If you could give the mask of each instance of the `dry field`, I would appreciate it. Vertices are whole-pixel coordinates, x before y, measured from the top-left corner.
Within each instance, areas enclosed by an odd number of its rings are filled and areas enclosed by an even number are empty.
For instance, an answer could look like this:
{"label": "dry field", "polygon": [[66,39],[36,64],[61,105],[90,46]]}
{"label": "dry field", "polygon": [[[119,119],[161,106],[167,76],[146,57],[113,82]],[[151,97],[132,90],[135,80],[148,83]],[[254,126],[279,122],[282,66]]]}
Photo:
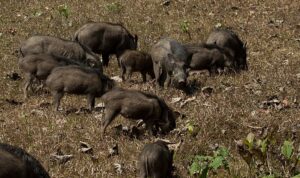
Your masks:
{"label": "dry field", "polygon": [[[59,1],[55,0],[0,0],[0,103],[0,141],[20,146],[39,159],[51,176],[56,178],[99,177],[136,177],[137,156],[145,143],[151,142],[156,138],[143,134],[136,139],[125,135],[116,135],[113,127],[119,124],[130,126],[135,123],[119,117],[110,125],[104,138],[100,138],[100,129],[101,111],[75,113],[76,109],[86,106],[86,97],[66,95],[62,100],[63,112],[53,112],[51,96],[46,92],[31,93],[31,97],[24,102],[22,91],[22,80],[13,80],[8,77],[14,72],[23,75],[18,67],[15,52],[20,42],[35,34],[51,35],[69,39],[78,28],[89,21],[105,21],[122,23],[130,31],[139,36],[139,50],[148,51],[161,36],[168,36],[185,43],[205,41],[211,30],[216,26],[228,27],[238,33],[241,39],[247,42],[249,71],[234,75],[209,76],[205,73],[190,74],[189,81],[195,83],[197,89],[193,95],[187,95],[175,89],[166,89],[158,92],[151,83],[141,84],[140,76],[136,75],[134,82],[117,84],[125,88],[132,88],[154,93],[162,97],[177,111],[184,116],[177,120],[177,127],[182,133],[175,132],[162,138],[175,142],[184,140],[174,157],[175,174],[179,177],[190,177],[188,168],[194,155],[211,155],[215,146],[227,147],[230,153],[229,164],[230,172],[220,169],[209,173],[209,177],[261,177],[270,173],[279,177],[288,176],[287,169],[283,169],[280,160],[280,149],[284,140],[294,141],[294,157],[299,147],[300,127],[299,97],[300,79],[300,2],[295,0],[226,0],[222,1],[196,0],[171,0],[170,5],[162,5],[162,1],[156,0],[88,0],[84,1],[74,0]],[[268,153],[268,169],[255,167],[249,171],[249,167],[236,147],[236,140],[244,139],[251,131],[259,139],[269,135],[271,140]],[[58,150],[75,156],[62,165],[50,159],[50,155]],[[120,75],[114,56],[105,72],[110,76]],[[88,143],[93,149],[93,155],[80,153],[80,141]],[[185,100],[195,96],[197,98],[181,107],[180,102],[172,104],[172,98],[179,97]],[[262,109],[260,105],[274,95],[278,98],[279,103],[270,103]],[[109,148],[118,144],[119,154],[109,157]],[[212,95],[206,96],[200,89],[207,86],[213,87]],[[115,162],[122,165],[123,174],[118,174],[114,167]],[[183,129],[188,125],[193,125],[196,133],[191,134]],[[65,3],[67,11],[64,15],[60,10]],[[102,102],[98,98],[97,103]]]}

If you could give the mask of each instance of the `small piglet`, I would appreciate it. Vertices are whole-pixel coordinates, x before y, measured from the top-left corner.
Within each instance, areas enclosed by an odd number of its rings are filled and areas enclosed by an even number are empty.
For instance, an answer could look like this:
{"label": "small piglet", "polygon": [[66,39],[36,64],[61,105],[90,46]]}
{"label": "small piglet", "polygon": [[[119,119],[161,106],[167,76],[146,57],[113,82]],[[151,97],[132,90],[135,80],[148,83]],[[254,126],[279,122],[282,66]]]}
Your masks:
{"label": "small piglet", "polygon": [[122,73],[121,74],[123,81],[125,81],[125,72],[127,76],[127,79],[131,79],[132,72],[140,72],[142,76],[143,82],[146,82],[146,74],[150,75],[152,79],[156,76],[154,76],[153,65],[152,60],[150,55],[147,53],[134,50],[126,50],[122,55],[120,58],[120,61]]}
{"label": "small piglet", "polygon": [[168,147],[166,142],[160,140],[153,143],[147,144],[144,147],[140,155],[139,160],[138,166],[139,172],[139,176],[142,178],[171,178],[172,176],[173,153],[173,151],[170,151]]}
{"label": "small piglet", "polygon": [[24,90],[24,97],[27,98],[28,94],[28,90],[29,88],[32,84],[34,79],[38,79],[38,80],[42,81],[46,80],[48,76],[54,68],[59,67],[57,66],[74,65],[84,65],[74,60],[69,59],[61,56],[56,56],[48,54],[29,54],[29,55],[19,58],[19,66],[21,70],[25,73],[25,78],[24,87],[23,92]]}
{"label": "small piglet", "polygon": [[39,162],[39,161],[22,149],[21,148],[6,144],[2,143],[0,143],[0,177],[3,178],[50,178],[49,174],[47,172]]}
{"label": "small piglet", "polygon": [[59,67],[55,68],[48,77],[46,81],[46,84],[50,90],[54,98],[54,103],[56,110],[58,110],[60,103],[61,98],[63,97],[64,93],[67,93],[81,95],[87,95],[88,106],[91,111],[95,105],[95,98],[100,97],[106,92],[112,89],[115,85],[114,81],[109,78],[103,74],[99,70],[91,68],[72,65],[68,66]]}
{"label": "small piglet", "polygon": [[211,45],[204,44],[196,46],[195,45],[194,49],[190,50],[192,54],[190,59],[189,66],[191,70],[207,70],[211,73],[216,73],[219,69],[224,70],[225,68],[234,70],[236,67],[236,65],[232,55],[225,49],[221,48],[216,45]]}
{"label": "small piglet", "polygon": [[167,105],[164,100],[154,95],[134,90],[127,90],[119,88],[116,88],[105,94],[101,98],[105,105],[104,118],[102,122],[102,134],[104,134],[107,127],[115,118],[120,113],[123,117],[136,120],[141,119],[145,122],[147,130],[149,130],[150,134],[154,135],[154,125],[156,129],[161,129],[162,132],[165,133],[170,131],[176,127],[175,118],[177,117],[177,113],[173,112]]}

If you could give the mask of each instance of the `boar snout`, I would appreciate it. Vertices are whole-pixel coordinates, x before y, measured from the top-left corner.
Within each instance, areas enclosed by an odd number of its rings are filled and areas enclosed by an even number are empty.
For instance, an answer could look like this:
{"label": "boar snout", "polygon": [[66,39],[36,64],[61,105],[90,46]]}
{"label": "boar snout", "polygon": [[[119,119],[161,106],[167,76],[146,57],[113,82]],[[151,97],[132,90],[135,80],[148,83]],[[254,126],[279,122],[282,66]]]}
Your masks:
{"label": "boar snout", "polygon": [[184,79],[178,81],[178,87],[182,88],[186,86],[186,80],[182,80]]}
{"label": "boar snout", "polygon": [[174,75],[174,83],[175,87],[179,88],[180,89],[185,88],[187,83],[187,75],[184,73],[180,73],[176,75]]}

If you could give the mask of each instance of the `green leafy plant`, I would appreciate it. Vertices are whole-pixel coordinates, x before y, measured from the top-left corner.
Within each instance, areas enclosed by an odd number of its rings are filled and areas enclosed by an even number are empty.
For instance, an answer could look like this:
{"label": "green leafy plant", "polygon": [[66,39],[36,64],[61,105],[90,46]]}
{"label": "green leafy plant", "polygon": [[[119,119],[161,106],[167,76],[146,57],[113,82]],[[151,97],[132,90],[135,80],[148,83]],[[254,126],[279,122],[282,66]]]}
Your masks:
{"label": "green leafy plant", "polygon": [[44,13],[40,11],[35,11],[33,14],[34,17],[38,17],[42,15]]}
{"label": "green leafy plant", "polygon": [[[281,177],[291,177],[293,176],[297,178],[298,175],[296,175],[297,171],[296,170],[299,160],[299,156],[295,156],[298,154],[294,154],[294,146],[292,141],[286,140],[283,143],[278,149],[278,144],[273,144],[277,142],[272,140],[270,136],[266,136],[263,138],[255,138],[255,135],[253,133],[249,133],[246,138],[241,141],[237,142],[240,155],[242,156],[249,166],[251,176],[255,176],[259,175],[259,176],[264,178]],[[271,156],[280,161],[282,169],[278,175],[272,170],[276,170],[277,166],[271,164]],[[280,153],[275,154],[277,150],[280,150]]]}
{"label": "green leafy plant", "polygon": [[65,3],[64,5],[60,5],[58,6],[58,10],[60,15],[66,18],[70,17],[69,16],[70,11],[67,5]]}
{"label": "green leafy plant", "polygon": [[254,146],[254,137],[255,137],[253,133],[249,133],[246,138],[247,139],[243,139],[245,140],[243,141],[245,145],[247,145],[249,150],[252,150]]}
{"label": "green leafy plant", "polygon": [[285,140],[281,148],[281,154],[288,160],[290,160],[292,156],[293,152],[293,142],[289,141],[286,140],[286,142]]}
{"label": "green leafy plant", "polygon": [[180,29],[183,31],[181,32],[188,33],[189,31],[189,24],[187,20],[185,20],[180,23]]}
{"label": "green leafy plant", "polygon": [[190,175],[194,175],[200,178],[206,178],[208,175],[209,171],[215,171],[223,167],[223,168],[227,170],[229,169],[228,164],[229,151],[224,147],[220,147],[215,151],[213,152],[213,156],[209,156],[197,155],[193,158],[193,162],[192,163],[189,167],[189,171]]}
{"label": "green leafy plant", "polygon": [[193,124],[194,123],[188,122],[186,126],[187,130],[190,135],[195,137],[196,135],[197,137],[197,133],[198,134],[200,130],[198,126]]}
{"label": "green leafy plant", "polygon": [[114,3],[114,2],[110,4],[108,4],[106,5],[106,9],[111,12],[117,13],[121,11],[122,7],[119,3]]}

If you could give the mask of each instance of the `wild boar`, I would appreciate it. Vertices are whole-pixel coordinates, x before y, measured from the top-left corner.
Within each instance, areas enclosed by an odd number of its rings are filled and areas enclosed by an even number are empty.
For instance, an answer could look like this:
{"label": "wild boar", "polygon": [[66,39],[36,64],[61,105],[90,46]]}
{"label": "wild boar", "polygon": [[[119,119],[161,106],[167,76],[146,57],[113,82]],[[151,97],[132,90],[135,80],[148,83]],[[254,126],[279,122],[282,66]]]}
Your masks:
{"label": "wild boar", "polygon": [[124,82],[125,80],[125,73],[127,74],[127,78],[130,79],[131,79],[132,72],[133,72],[137,71],[141,73],[143,81],[144,82],[146,82],[146,74],[151,75],[149,76],[153,79],[154,78],[153,65],[151,57],[148,53],[132,50],[126,50],[122,55],[120,58],[121,72],[122,70],[121,76]]}
{"label": "wild boar", "polygon": [[191,58],[191,57],[193,54],[198,52],[200,48],[201,49],[202,48],[207,44],[203,43],[189,43],[187,44],[183,44],[183,45],[186,49],[189,57],[187,58]]}
{"label": "wild boar", "polygon": [[67,40],[55,37],[49,36],[33,36],[28,39],[22,43],[21,42],[20,51],[21,55],[24,57],[29,54],[39,54],[43,53],[57,56],[61,56],[87,64],[91,67],[102,67],[102,65],[98,56],[94,53],[87,47],[77,42]]}
{"label": "wild boar", "polygon": [[226,49],[231,50],[234,55],[234,59],[235,59],[240,70],[248,70],[247,57],[247,53],[246,44],[243,43],[238,36],[238,35],[233,32],[233,31],[225,29],[214,29],[216,30],[212,31],[208,38],[206,42],[208,44],[215,44],[223,48],[228,48]]}
{"label": "wild boar", "polygon": [[100,72],[96,69],[91,68],[72,65],[64,66],[53,69],[51,73],[48,77],[46,81],[46,85],[50,90],[54,98],[54,104],[56,111],[59,109],[60,101],[64,94],[65,93],[80,95],[87,95],[87,101],[89,110],[93,109],[95,105],[95,98],[100,97],[105,93],[113,88],[115,84],[114,81],[109,78]]}
{"label": "wild boar", "polygon": [[172,176],[173,153],[173,151],[170,151],[165,141],[158,140],[156,142],[148,144],[145,145],[141,153],[140,153],[138,166],[140,178],[171,178]]}
{"label": "wild boar", "polygon": [[162,133],[166,133],[174,129],[176,126],[175,120],[177,116],[175,112],[173,112],[171,108],[168,107],[164,100],[154,95],[134,90],[127,90],[118,88],[110,91],[103,95],[101,98],[105,105],[104,118],[102,122],[102,133],[104,134],[107,127],[115,118],[119,114],[126,118],[137,120],[142,119],[146,125],[146,129],[151,133],[149,134],[155,135],[156,129],[161,129]]}
{"label": "wild boar", "polygon": [[0,177],[3,178],[50,178],[49,174],[47,172],[40,163],[39,161],[29,154],[24,150],[18,147],[2,143],[0,143]]}
{"label": "wild boar", "polygon": [[137,43],[138,39],[137,35],[131,35],[129,31],[124,27],[120,24],[109,23],[105,22],[100,22],[98,23],[90,23],[86,24],[77,30],[75,33],[73,40],[85,45],[91,49],[94,52],[98,54],[102,54],[103,65],[108,67],[109,59],[109,55],[115,54],[119,62],[119,58],[124,51],[124,50],[128,49],[137,50]]}
{"label": "wild boar", "polygon": [[224,70],[224,68],[235,71],[234,70],[236,69],[236,65],[233,57],[228,50],[222,48],[214,44],[209,44],[211,45],[205,44],[198,44],[194,45],[187,45],[188,52],[192,55],[191,56],[189,60],[189,66],[191,70],[207,70],[211,73],[216,73],[219,69]]}
{"label": "wild boar", "polygon": [[11,177],[12,178],[24,178],[26,175],[25,166],[23,162],[15,157],[9,153],[0,150],[0,177],[5,178]]}
{"label": "wild boar", "polygon": [[154,72],[157,86],[164,86],[165,83],[168,87],[172,83],[175,87],[180,88],[185,88],[187,81],[187,73],[186,69],[188,60],[188,54],[186,48],[178,42],[172,39],[166,38],[162,39],[152,47],[151,51],[151,55],[153,62]]}
{"label": "wild boar", "polygon": [[24,87],[23,92],[24,90],[24,98],[28,98],[28,90],[29,88],[32,84],[35,78],[36,80],[42,81],[46,80],[48,76],[55,67],[69,65],[84,65],[74,60],[69,59],[64,57],[51,55],[47,54],[30,54],[23,57],[19,58],[19,66],[21,70],[25,73],[25,78]]}

